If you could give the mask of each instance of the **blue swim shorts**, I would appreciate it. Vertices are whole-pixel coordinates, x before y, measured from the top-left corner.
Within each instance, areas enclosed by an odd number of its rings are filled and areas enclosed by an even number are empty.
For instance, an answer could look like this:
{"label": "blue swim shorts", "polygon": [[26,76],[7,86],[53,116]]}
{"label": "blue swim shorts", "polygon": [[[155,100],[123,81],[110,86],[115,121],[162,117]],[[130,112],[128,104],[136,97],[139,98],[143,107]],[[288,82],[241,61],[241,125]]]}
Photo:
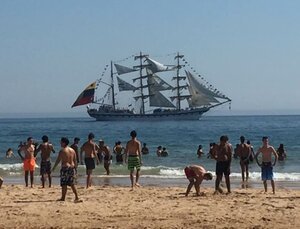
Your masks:
{"label": "blue swim shorts", "polygon": [[273,170],[272,163],[270,162],[263,162],[261,172],[261,177],[263,181],[268,180],[273,180]]}

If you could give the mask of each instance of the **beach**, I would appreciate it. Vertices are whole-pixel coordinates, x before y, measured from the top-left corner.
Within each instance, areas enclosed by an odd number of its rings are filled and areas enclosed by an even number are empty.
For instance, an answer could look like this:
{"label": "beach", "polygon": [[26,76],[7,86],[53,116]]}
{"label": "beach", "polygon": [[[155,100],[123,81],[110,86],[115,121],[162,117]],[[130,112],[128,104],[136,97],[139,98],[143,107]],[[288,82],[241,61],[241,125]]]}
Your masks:
{"label": "beach", "polygon": [[22,185],[6,184],[0,190],[0,218],[0,228],[300,228],[300,191],[279,188],[274,196],[270,190],[266,195],[261,188],[241,189],[234,189],[231,195],[222,194],[214,195],[212,188],[203,186],[200,191],[204,193],[201,197],[196,197],[193,189],[188,197],[184,197],[185,187],[172,187],[144,186],[130,191],[130,187],[118,186],[94,186],[88,189],[81,185],[78,186],[79,197],[84,201],[80,203],[73,203],[74,195],[69,187],[66,202],[56,202],[61,193],[60,186],[55,185],[51,188],[43,189],[38,185],[33,188],[26,188]]}

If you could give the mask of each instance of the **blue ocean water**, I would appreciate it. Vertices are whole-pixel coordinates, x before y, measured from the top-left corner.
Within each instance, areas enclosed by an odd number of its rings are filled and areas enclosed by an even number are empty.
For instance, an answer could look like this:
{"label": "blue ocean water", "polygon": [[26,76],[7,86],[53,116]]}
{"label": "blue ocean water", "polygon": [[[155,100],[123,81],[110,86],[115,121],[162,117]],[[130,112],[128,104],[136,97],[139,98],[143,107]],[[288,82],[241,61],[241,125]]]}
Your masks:
{"label": "blue ocean water", "polygon": [[[0,119],[0,175],[6,177],[22,177],[22,164],[20,159],[17,154],[17,148],[20,141],[26,141],[27,137],[32,136],[36,141],[41,142],[42,135],[48,135],[50,140],[58,152],[60,138],[64,136],[68,137],[72,143],[74,137],[81,137],[81,144],[85,141],[89,132],[93,132],[97,140],[102,138],[111,149],[116,141],[120,140],[124,147],[130,138],[129,134],[131,130],[136,130],[140,141],[146,143],[150,150],[150,154],[143,156],[143,163],[142,174],[145,176],[155,177],[178,178],[184,176],[183,170],[186,165],[191,164],[198,164],[203,165],[208,171],[214,171],[215,167],[215,161],[205,156],[199,159],[196,154],[197,148],[199,144],[203,145],[204,153],[208,154],[209,143],[214,142],[218,142],[221,135],[228,135],[230,142],[233,146],[239,142],[239,137],[243,135],[250,140],[256,152],[261,143],[262,136],[269,136],[270,144],[277,148],[281,142],[284,144],[288,155],[286,161],[278,163],[274,169],[276,179],[286,181],[300,181],[300,170],[299,166],[300,160],[300,116],[204,116],[198,121],[136,122],[131,121],[123,122],[97,122],[90,118],[46,118]],[[116,165],[114,162],[111,168],[112,176],[123,176],[129,174],[125,165]],[[166,147],[169,153],[169,157],[161,158],[156,157],[156,147],[159,145]],[[254,163],[250,165],[251,178],[260,180],[260,168]],[[240,169],[238,160],[233,160],[232,165],[232,176],[240,177]],[[5,159],[5,152],[8,148],[12,148],[17,158]],[[101,164],[96,170],[95,174],[104,175],[104,170]],[[84,167],[82,166],[79,171],[84,175]],[[52,162],[57,156],[54,153]]]}

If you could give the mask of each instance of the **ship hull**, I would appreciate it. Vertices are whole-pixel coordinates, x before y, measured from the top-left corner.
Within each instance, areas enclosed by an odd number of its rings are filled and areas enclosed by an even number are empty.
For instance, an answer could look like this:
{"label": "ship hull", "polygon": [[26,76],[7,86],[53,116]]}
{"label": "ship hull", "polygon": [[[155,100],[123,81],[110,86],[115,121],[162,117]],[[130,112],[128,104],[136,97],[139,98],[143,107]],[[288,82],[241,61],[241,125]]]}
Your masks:
{"label": "ship hull", "polygon": [[202,115],[206,112],[211,108],[200,108],[198,109],[189,110],[175,111],[167,111],[149,114],[145,114],[141,115],[142,114],[121,113],[117,113],[112,111],[110,112],[102,112],[95,110],[88,110],[88,114],[92,117],[99,121],[151,121],[155,120],[159,121],[178,120],[199,120]]}

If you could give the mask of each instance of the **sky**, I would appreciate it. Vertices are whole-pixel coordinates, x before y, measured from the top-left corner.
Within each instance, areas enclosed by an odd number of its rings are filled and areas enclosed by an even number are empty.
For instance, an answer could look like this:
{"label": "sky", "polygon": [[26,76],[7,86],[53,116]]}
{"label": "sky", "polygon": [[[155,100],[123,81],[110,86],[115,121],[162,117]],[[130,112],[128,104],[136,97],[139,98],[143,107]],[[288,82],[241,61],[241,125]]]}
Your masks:
{"label": "sky", "polygon": [[0,0],[0,116],[7,113],[24,114],[40,114],[46,116],[50,114],[84,114],[86,107],[70,108],[74,101],[85,87],[99,77],[105,66],[111,60],[115,60],[135,54],[141,51],[155,56],[178,52],[182,52],[191,65],[213,85],[233,100],[230,111],[226,105],[211,111],[211,114],[300,114],[300,71],[298,66],[300,62],[300,32],[299,28],[300,16],[300,1],[254,0],[250,1],[202,0],[165,0],[161,1],[129,0],[91,0],[87,1],[65,0],[42,1]]}

